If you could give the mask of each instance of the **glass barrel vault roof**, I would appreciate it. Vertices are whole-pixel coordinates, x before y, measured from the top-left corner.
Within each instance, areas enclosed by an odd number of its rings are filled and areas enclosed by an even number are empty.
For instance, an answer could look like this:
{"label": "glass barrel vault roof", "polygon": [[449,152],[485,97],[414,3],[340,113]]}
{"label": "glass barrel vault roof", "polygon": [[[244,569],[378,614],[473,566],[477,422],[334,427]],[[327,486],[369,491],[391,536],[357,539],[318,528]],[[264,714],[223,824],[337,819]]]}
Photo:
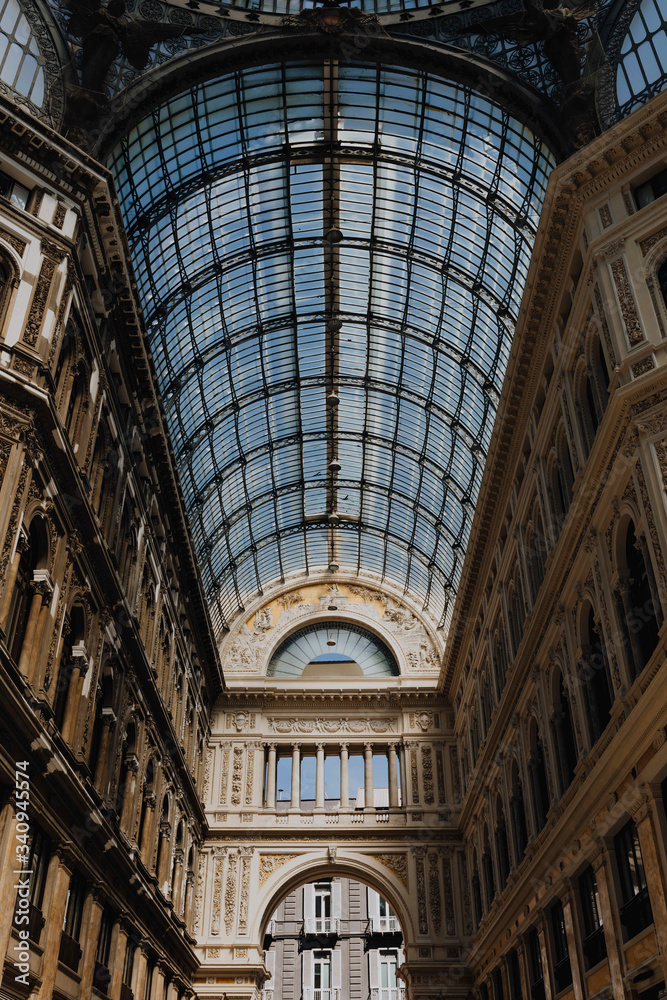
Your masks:
{"label": "glass barrel vault roof", "polygon": [[[337,563],[342,571],[375,574],[409,592],[438,623],[445,625],[457,585],[552,157],[539,138],[491,99],[431,74],[401,67],[326,62],[271,65],[239,71],[203,83],[155,108],[117,147],[112,158],[152,348],[198,555],[215,625],[223,625],[270,583]],[[334,388],[340,405],[326,404]]]}

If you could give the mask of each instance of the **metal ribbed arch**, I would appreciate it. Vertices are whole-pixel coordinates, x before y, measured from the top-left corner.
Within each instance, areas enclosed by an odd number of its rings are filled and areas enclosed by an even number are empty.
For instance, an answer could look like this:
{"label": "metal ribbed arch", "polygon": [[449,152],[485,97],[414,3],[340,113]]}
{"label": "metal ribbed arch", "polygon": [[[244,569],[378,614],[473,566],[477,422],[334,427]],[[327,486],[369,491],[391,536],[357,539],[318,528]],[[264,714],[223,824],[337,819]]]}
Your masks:
{"label": "metal ribbed arch", "polygon": [[[444,625],[460,572],[551,159],[537,137],[487,97],[424,72],[387,66],[327,63],[279,64],[234,72],[167,101],[134,128],[112,158],[185,499],[215,623],[222,626],[270,582],[339,564],[341,569],[384,577],[411,594],[436,621]],[[335,389],[341,403],[327,408],[325,397]],[[342,231],[342,241],[324,239],[329,230]]]}

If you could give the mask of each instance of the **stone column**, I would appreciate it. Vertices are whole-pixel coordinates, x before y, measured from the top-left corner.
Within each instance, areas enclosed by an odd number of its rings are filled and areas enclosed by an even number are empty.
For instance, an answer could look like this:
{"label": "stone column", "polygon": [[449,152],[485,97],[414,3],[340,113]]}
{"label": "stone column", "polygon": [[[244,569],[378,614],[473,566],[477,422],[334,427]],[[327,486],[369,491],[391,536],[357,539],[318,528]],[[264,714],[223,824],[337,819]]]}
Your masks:
{"label": "stone column", "polygon": [[132,755],[125,760],[125,773],[124,778],[126,787],[123,798],[120,823],[121,830],[132,840],[134,823],[133,825],[134,804],[136,792],[137,778],[139,764],[136,756]]}
{"label": "stone column", "polygon": [[583,985],[582,972],[579,955],[578,942],[582,939],[575,925],[574,901],[571,887],[567,884],[567,892],[562,901],[564,920],[567,940],[569,961],[572,975],[572,987],[575,1000],[583,1000],[585,994]]}
{"label": "stone column", "polygon": [[79,1000],[90,1000],[92,993],[92,987],[96,964],[96,958],[103,908],[102,899],[97,889],[93,889],[89,897],[87,909],[88,915],[82,943],[82,958],[80,967],[82,972],[79,996]]}
{"label": "stone column", "polygon": [[171,897],[176,914],[181,917],[183,907],[182,906],[183,863],[184,857],[183,850],[177,848],[174,852],[173,874],[172,893]]}
{"label": "stone column", "polygon": [[77,724],[82,701],[81,692],[88,667],[85,657],[77,656],[72,659],[73,665],[70,675],[66,704],[61,733],[63,740],[71,746],[73,746],[76,735]]}
{"label": "stone column", "polygon": [[401,806],[405,809],[408,803],[407,794],[407,777],[406,754],[406,749],[405,744],[401,743],[398,747],[401,785]]}
{"label": "stone column", "polygon": [[153,1000],[163,1000],[164,996],[164,989],[165,975],[167,967],[163,962],[159,962],[155,967],[153,979]]}
{"label": "stone column", "polygon": [[51,859],[47,879],[52,887],[48,893],[50,901],[45,913],[45,938],[42,942],[43,951],[41,967],[41,983],[36,996],[37,1000],[48,1000],[52,997],[58,966],[59,949],[69,886],[73,867],[68,853],[65,849],[57,847]]}
{"label": "stone column", "polygon": [[659,785],[657,790],[649,785],[642,785],[641,789],[645,799],[633,813],[633,819],[637,828],[646,880],[653,914],[655,932],[660,954],[660,964],[667,977],[667,895],[665,875],[661,864],[652,811],[652,804],[659,792]]}
{"label": "stone column", "polygon": [[135,957],[132,988],[134,996],[137,1000],[144,1000],[146,985],[146,977],[147,973],[148,959],[145,947],[145,941],[140,941],[138,948],[138,959]]}
{"label": "stone column", "polygon": [[34,588],[29,610],[24,638],[19,657],[18,666],[19,671],[31,681],[30,667],[35,651],[39,622],[41,615],[43,601],[48,599],[42,588],[33,583]]}
{"label": "stone column", "polygon": [[145,797],[145,812],[143,826],[141,835],[140,854],[147,868],[151,868],[151,860],[153,836],[153,821],[156,803],[156,796],[154,792],[150,792]]}
{"label": "stone column", "polygon": [[530,1000],[531,995],[530,990],[530,978],[528,968],[528,960],[526,952],[526,946],[524,938],[520,936],[516,941],[516,951],[518,960],[522,997],[526,1000]]}
{"label": "stone column", "polygon": [[316,769],[316,801],[315,805],[317,810],[324,810],[325,804],[325,779],[324,770],[325,758],[324,745],[320,743],[317,746]]}
{"label": "stone column", "polygon": [[111,738],[111,731],[112,727],[116,721],[115,715],[111,709],[103,709],[102,712],[101,722],[102,728],[97,758],[95,763],[94,784],[99,793],[104,797],[107,790],[108,773],[109,753]]}
{"label": "stone column", "polygon": [[345,811],[349,810],[349,757],[348,744],[342,743],[340,747],[340,806],[341,810]]}
{"label": "stone column", "polygon": [[192,907],[194,892],[194,885],[195,877],[193,872],[188,872],[186,879],[186,885],[184,911],[184,920],[187,928],[189,932],[191,928]]}
{"label": "stone column", "polygon": [[53,586],[49,578],[45,577],[35,582],[35,588],[41,596],[41,604],[35,630],[32,639],[32,647],[27,667],[27,677],[36,689],[40,688],[43,679],[42,675],[45,664],[40,658],[42,650],[42,642],[47,625],[51,617],[50,606],[53,593]]}
{"label": "stone column", "polygon": [[398,778],[397,769],[396,743],[389,743],[388,762],[389,794],[389,804],[390,808],[397,808],[399,804]]}
{"label": "stone column", "polygon": [[16,806],[13,795],[3,806],[0,812],[0,898],[5,903],[0,909],[0,955],[3,961],[10,943],[14,912],[14,902],[16,895],[15,885],[18,876],[14,872],[18,868],[16,850],[17,842],[15,838],[16,818]]}
{"label": "stone column", "polygon": [[621,951],[619,944],[622,938],[612,902],[613,881],[609,868],[609,855],[604,841],[599,841],[598,846],[598,853],[591,860],[591,865],[595,874],[600,910],[600,916],[602,920],[607,954],[611,986],[614,1000],[625,1000],[625,991],[623,981],[623,967]]}
{"label": "stone column", "polygon": [[19,537],[14,557],[11,564],[2,602],[2,607],[0,611],[0,620],[3,630],[6,630],[7,624],[7,619],[12,599],[22,552],[29,544],[28,540],[22,531]]}
{"label": "stone column", "polygon": [[125,920],[125,916],[121,915],[116,921],[113,928],[110,953],[110,960],[112,976],[109,988],[109,1000],[120,1000],[120,995],[123,978],[124,964],[128,941],[128,930]]}
{"label": "stone column", "polygon": [[268,744],[268,751],[267,779],[266,798],[266,807],[270,809],[275,809],[276,805],[276,775],[277,765],[276,744]]}
{"label": "stone column", "polygon": [[166,896],[168,893],[168,885],[171,848],[171,829],[168,823],[164,822],[160,824],[159,835],[158,856],[159,862],[156,874],[158,882],[158,887]]}
{"label": "stone column", "polygon": [[300,745],[293,746],[292,761],[291,790],[290,811],[300,811]]}
{"label": "stone column", "polygon": [[367,742],[364,746],[364,777],[365,799],[365,809],[374,809],[375,805],[374,799],[373,776],[373,745]]}

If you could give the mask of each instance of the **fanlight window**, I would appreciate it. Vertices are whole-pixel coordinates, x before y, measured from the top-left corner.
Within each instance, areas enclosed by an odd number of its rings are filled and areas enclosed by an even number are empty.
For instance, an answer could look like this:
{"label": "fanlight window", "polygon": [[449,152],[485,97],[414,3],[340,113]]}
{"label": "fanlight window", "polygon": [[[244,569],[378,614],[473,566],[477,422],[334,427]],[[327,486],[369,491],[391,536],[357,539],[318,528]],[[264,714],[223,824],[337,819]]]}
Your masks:
{"label": "fanlight window", "polygon": [[0,80],[10,88],[30,100],[38,109],[43,107],[45,94],[44,71],[38,46],[29,24],[17,0],[0,0]]}
{"label": "fanlight window", "polygon": [[338,623],[326,622],[302,629],[288,637],[275,652],[270,662],[267,674],[274,677],[304,677],[315,678],[375,676],[398,676],[399,670],[391,651],[378,637],[359,627]]}

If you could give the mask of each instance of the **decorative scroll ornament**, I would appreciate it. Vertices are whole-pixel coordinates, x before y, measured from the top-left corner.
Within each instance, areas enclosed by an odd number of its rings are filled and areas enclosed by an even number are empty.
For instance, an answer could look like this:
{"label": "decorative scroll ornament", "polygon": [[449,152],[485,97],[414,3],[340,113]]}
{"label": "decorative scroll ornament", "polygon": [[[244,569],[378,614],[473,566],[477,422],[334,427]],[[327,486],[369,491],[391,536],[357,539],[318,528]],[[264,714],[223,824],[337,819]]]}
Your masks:
{"label": "decorative scroll ornament", "polygon": [[259,860],[259,885],[260,887],[277,871],[290,861],[294,860],[299,855],[293,854],[283,854],[279,855],[269,854],[261,854]]}
{"label": "decorative scroll ornament", "polygon": [[408,870],[407,855],[404,853],[390,853],[386,854],[379,854],[373,855],[374,859],[393,872],[406,888],[408,887]]}
{"label": "decorative scroll ornament", "polygon": [[303,10],[296,15],[289,15],[282,19],[283,26],[301,32],[317,32],[335,36],[362,31],[370,35],[374,34],[388,37],[387,33],[381,25],[377,15],[364,12],[355,8],[320,7],[313,9]]}

